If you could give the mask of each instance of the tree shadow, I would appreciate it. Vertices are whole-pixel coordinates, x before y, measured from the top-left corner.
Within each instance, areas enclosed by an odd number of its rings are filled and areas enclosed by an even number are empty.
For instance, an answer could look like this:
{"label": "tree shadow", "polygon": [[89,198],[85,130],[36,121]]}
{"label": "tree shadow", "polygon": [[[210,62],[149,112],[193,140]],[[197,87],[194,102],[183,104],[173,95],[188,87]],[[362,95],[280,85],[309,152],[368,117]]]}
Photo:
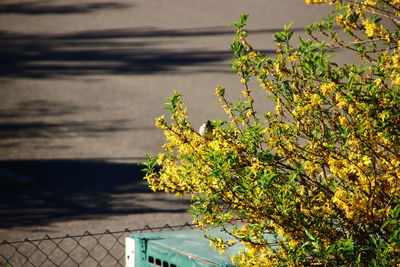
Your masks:
{"label": "tree shadow", "polygon": [[30,101],[23,101],[17,104],[12,108],[0,108],[0,140],[4,142],[6,139],[17,141],[32,138],[67,138],[79,136],[82,137],[97,137],[116,132],[123,131],[154,130],[154,127],[147,126],[135,127],[132,121],[127,119],[101,120],[98,119],[79,121],[63,119],[64,116],[77,114],[88,111],[98,110],[96,107],[81,107],[65,103],[41,99]]}
{"label": "tree shadow", "polygon": [[20,122],[0,123],[0,139],[11,138],[15,139],[18,138],[65,138],[77,136],[84,137],[94,137],[114,132],[122,131],[145,130],[150,130],[155,127],[131,127],[131,120],[122,119],[117,120],[86,120],[81,122],[73,121],[65,121],[58,123],[50,123],[38,121],[34,122]]}
{"label": "tree shadow", "polygon": [[[148,29],[142,28],[102,30],[81,32],[68,34],[40,35],[23,34],[4,31],[0,33],[0,77],[19,77],[44,78],[106,74],[146,74],[178,72],[184,74],[193,72],[187,66],[194,66],[205,65],[204,71],[220,71],[225,72],[229,69],[228,64],[222,68],[214,64],[229,60],[232,56],[230,50],[216,51],[211,51],[204,49],[169,49],[163,48],[162,43],[176,43],[187,38],[193,38],[202,36],[233,35],[233,30],[225,27],[213,27],[209,28],[202,28],[171,30]],[[252,33],[272,33],[276,30],[266,29],[264,30],[256,30]],[[274,51],[263,51],[268,54]]]}
{"label": "tree shadow", "polygon": [[86,3],[82,4],[54,5],[49,4],[49,1],[32,1],[30,2],[14,3],[0,4],[0,13],[7,14],[35,15],[46,15],[51,14],[62,15],[82,13],[84,14],[97,11],[103,9],[121,9],[126,8],[132,6],[130,5],[112,2]]}
{"label": "tree shadow", "polygon": [[59,102],[42,99],[35,99],[37,100],[22,101],[14,105],[13,108],[0,108],[0,119],[18,119],[28,117],[32,119],[36,118],[51,117],[55,117],[69,115],[79,112],[83,112],[94,109],[90,107],[83,108],[75,105]]}
{"label": "tree shadow", "polygon": [[124,163],[113,163],[102,160],[20,160],[18,161],[0,161],[0,168],[4,168],[17,171],[34,178],[33,182],[29,184],[0,187],[0,228],[6,228],[18,226],[46,225],[54,222],[81,219],[90,219],[103,218],[107,216],[164,212],[185,212],[188,208],[188,200],[150,191],[146,183],[143,179],[144,173],[140,172],[143,166]]}

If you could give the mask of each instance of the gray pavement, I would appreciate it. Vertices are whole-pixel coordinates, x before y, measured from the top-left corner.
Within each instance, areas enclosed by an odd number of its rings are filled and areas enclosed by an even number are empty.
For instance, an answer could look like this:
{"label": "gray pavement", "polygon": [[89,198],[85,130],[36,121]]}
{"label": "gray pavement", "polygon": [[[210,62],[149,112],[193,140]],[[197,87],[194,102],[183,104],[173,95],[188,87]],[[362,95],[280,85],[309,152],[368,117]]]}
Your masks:
{"label": "gray pavement", "polygon": [[[327,13],[327,6],[306,6],[302,0],[245,0],[202,0],[145,1],[133,0],[106,1],[96,0],[68,0],[50,1],[32,0],[28,1],[0,1],[0,168],[15,171],[33,178],[33,183],[3,188],[0,197],[0,239],[14,239],[52,234],[81,233],[85,230],[94,231],[141,227],[148,223],[152,226],[190,222],[192,217],[184,211],[188,208],[188,201],[163,194],[150,192],[142,180],[142,174],[136,164],[144,160],[144,154],[158,154],[163,140],[161,132],[154,127],[154,118],[164,113],[162,108],[165,98],[175,90],[182,91],[189,106],[190,119],[198,126],[207,118],[224,117],[212,93],[218,84],[239,93],[240,85],[237,77],[231,73],[229,45],[233,37],[232,30],[226,26],[237,19],[241,13],[251,14],[248,28],[254,48],[263,50],[267,53],[274,52],[272,34],[291,22],[295,31],[301,33],[304,26]],[[266,101],[262,108],[270,109]]]}

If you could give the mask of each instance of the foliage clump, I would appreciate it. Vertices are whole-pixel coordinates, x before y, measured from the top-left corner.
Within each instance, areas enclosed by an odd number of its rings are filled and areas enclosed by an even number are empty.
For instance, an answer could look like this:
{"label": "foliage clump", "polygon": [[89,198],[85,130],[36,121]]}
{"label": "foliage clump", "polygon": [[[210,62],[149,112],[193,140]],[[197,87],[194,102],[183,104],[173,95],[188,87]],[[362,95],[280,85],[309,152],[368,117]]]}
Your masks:
{"label": "foliage clump", "polygon": [[[311,265],[336,266],[394,266],[400,263],[400,25],[400,0],[330,0],[335,10],[323,20],[307,27],[308,39],[299,38],[298,45],[294,46],[291,40],[293,36],[289,26],[274,35],[277,48],[275,55],[271,57],[253,49],[247,40],[246,15],[242,15],[241,20],[233,24],[236,28],[236,36],[232,44],[233,58],[232,65],[234,72],[240,76],[243,88],[241,100],[234,103],[227,100],[225,88],[218,87],[215,93],[227,115],[227,120],[213,120],[213,136],[210,140],[200,136],[188,120],[186,108],[179,93],[175,93],[167,107],[171,112],[170,119],[158,118],[156,124],[165,134],[164,152],[155,158],[149,157],[146,177],[153,190],[161,190],[179,195],[191,195],[194,220],[201,229],[236,224],[234,228],[226,228],[246,249],[233,257],[233,262],[245,266],[307,266]],[[263,98],[253,99],[250,80],[258,80],[260,89],[275,102],[275,112],[260,114],[254,109],[254,101],[265,102]],[[359,58],[359,64],[337,65],[333,54],[339,48],[346,48]],[[210,243],[222,251],[234,244],[215,237]],[[277,236],[276,244],[271,244],[265,237],[266,232]],[[327,0],[305,0],[309,4],[323,3]]]}

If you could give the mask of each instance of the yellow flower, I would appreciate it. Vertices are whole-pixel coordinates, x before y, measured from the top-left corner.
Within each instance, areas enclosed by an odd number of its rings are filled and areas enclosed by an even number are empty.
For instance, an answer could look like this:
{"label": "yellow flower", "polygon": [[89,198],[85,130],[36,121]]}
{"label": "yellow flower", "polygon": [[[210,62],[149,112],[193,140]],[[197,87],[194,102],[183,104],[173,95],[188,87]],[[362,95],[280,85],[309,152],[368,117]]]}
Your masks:
{"label": "yellow flower", "polygon": [[349,105],[348,109],[348,113],[351,115],[354,115],[356,113],[356,109],[355,109],[354,105]]}
{"label": "yellow flower", "polygon": [[395,85],[400,86],[400,75],[398,74],[394,74],[390,77],[392,78],[392,84]]}
{"label": "yellow flower", "polygon": [[274,66],[276,72],[279,76],[283,77],[287,77],[289,73],[289,71],[286,67],[285,63],[282,61],[277,61],[279,60],[275,61]]}
{"label": "yellow flower", "polygon": [[336,87],[336,84],[333,82],[329,82],[331,83],[323,84],[321,85],[320,89],[324,95],[328,95],[332,93]]}
{"label": "yellow flower", "polygon": [[165,130],[169,127],[166,126],[165,117],[163,114],[162,116],[161,116],[157,118],[156,117],[156,121],[155,126],[161,129]]}
{"label": "yellow flower", "polygon": [[292,53],[288,58],[288,61],[291,62],[295,62],[299,57],[300,53],[296,51],[297,52]]}
{"label": "yellow flower", "polygon": [[381,87],[382,83],[382,79],[380,78],[378,78],[374,80],[374,83],[379,87]]}
{"label": "yellow flower", "polygon": [[372,22],[368,19],[367,19],[363,21],[362,24],[363,25],[365,30],[365,34],[369,37],[378,36],[376,35],[381,35],[385,32],[381,25],[378,25]]}
{"label": "yellow flower", "polygon": [[397,53],[393,55],[392,60],[392,66],[396,68],[400,68],[400,54],[398,53]]}
{"label": "yellow flower", "polygon": [[246,117],[247,118],[249,119],[255,114],[254,111],[250,110],[248,112],[247,110]]}
{"label": "yellow flower", "polygon": [[372,6],[376,5],[379,1],[380,0],[366,0],[364,3],[365,5]]}
{"label": "yellow flower", "polygon": [[300,102],[301,98],[300,95],[296,94],[293,96],[293,101],[296,103]]}
{"label": "yellow flower", "polygon": [[278,115],[283,115],[283,106],[280,100],[279,98],[275,107],[275,110]]}
{"label": "yellow flower", "polygon": [[342,97],[338,97],[336,100],[338,101],[337,106],[342,109],[348,105],[348,100],[346,98]]}
{"label": "yellow flower", "polygon": [[308,4],[322,4],[327,2],[327,0],[305,0],[305,3]]}
{"label": "yellow flower", "polygon": [[210,240],[210,246],[214,247],[214,249],[219,251],[219,254],[221,254],[225,252],[227,248],[226,248],[224,240],[220,237],[215,239]]}
{"label": "yellow flower", "polygon": [[269,92],[273,92],[275,88],[275,87],[274,83],[269,81],[266,81],[261,83],[261,87],[265,89]]}
{"label": "yellow flower", "polygon": [[219,86],[218,86],[215,91],[215,95],[219,97],[223,97],[225,92],[225,89]]}
{"label": "yellow flower", "polygon": [[342,202],[346,200],[346,191],[340,188],[338,189],[337,189],[332,199],[333,203],[337,203],[337,204]]}
{"label": "yellow flower", "polygon": [[367,166],[372,164],[372,162],[371,158],[367,156],[363,156],[361,163],[366,166]]}
{"label": "yellow flower", "polygon": [[348,124],[348,122],[346,118],[342,116],[340,116],[339,121],[342,126],[347,126]]}
{"label": "yellow flower", "polygon": [[323,100],[322,99],[318,94],[313,94],[310,99],[311,105],[314,106],[322,104]]}

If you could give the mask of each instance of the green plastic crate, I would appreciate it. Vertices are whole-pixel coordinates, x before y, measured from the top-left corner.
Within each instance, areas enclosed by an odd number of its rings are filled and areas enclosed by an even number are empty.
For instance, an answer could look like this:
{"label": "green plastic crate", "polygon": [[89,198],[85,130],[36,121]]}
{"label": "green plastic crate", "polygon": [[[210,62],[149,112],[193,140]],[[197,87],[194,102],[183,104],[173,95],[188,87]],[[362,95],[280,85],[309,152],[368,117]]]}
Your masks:
{"label": "green plastic crate", "polygon": [[199,230],[191,230],[153,233],[131,234],[126,238],[126,267],[142,267],[151,266],[174,267],[188,267],[219,266],[223,267],[236,266],[231,263],[230,256],[243,249],[242,245],[238,244],[228,249],[225,253],[221,255],[209,246],[209,239],[204,237],[205,233],[217,237],[221,237],[225,240],[233,240],[231,236],[217,229],[206,232]]}

